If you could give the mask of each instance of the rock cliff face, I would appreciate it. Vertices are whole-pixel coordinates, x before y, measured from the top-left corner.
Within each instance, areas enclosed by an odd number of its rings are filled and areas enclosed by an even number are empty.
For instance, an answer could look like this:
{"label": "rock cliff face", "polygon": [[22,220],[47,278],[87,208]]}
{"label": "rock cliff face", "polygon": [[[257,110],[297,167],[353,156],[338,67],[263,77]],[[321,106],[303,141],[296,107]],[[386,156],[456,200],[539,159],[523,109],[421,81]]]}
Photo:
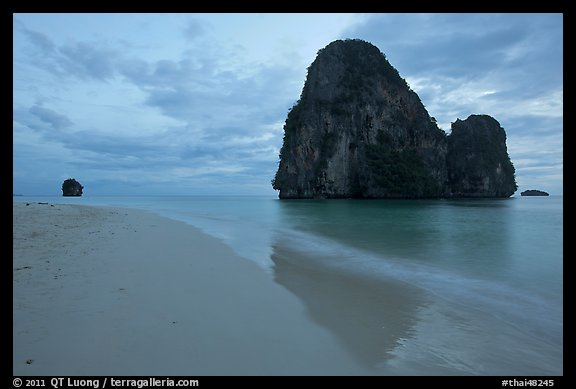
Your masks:
{"label": "rock cliff face", "polygon": [[63,182],[62,187],[63,196],[82,196],[83,191],[83,187],[79,182],[74,179],[70,178],[71,179],[67,179]]}
{"label": "rock cliff face", "polygon": [[509,197],[516,191],[517,187],[514,177],[515,170],[510,160],[507,152],[505,131],[496,120],[487,115],[472,115],[463,121],[458,119],[452,125],[452,131],[448,139],[448,148],[447,163],[450,195],[457,197]]}
{"label": "rock cliff face", "polygon": [[[467,181],[459,174],[449,174],[448,166],[460,167],[466,163],[447,164],[450,144],[457,146],[465,136],[458,136],[450,143],[446,135],[429,115],[416,93],[411,89],[376,46],[360,40],[334,41],[320,51],[308,70],[308,76],[299,100],[290,111],[286,120],[279,167],[272,186],[279,191],[279,198],[414,198],[443,197],[455,193],[460,196],[475,195],[476,173],[471,174]],[[508,193],[492,189],[499,181],[491,176],[485,195],[490,196],[494,193]],[[454,192],[450,186],[452,182],[463,184]],[[485,148],[477,147],[475,153],[483,153]],[[475,123],[460,132],[464,135]],[[469,182],[472,187],[464,187],[464,181]],[[460,154],[452,152],[456,159]]]}

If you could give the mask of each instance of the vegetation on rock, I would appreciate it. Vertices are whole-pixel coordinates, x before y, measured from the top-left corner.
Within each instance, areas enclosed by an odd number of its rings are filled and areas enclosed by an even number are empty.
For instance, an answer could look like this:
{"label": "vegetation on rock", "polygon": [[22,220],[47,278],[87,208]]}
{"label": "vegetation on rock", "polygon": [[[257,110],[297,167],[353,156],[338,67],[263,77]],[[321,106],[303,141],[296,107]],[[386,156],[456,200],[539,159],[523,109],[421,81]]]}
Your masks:
{"label": "vegetation on rock", "polygon": [[279,166],[272,183],[273,188],[279,190],[279,198],[419,198],[442,197],[509,197],[516,189],[513,166],[507,154],[505,133],[497,121],[486,115],[473,115],[463,121],[457,120],[450,137],[437,126],[436,119],[430,116],[418,96],[408,85],[377,47],[362,40],[338,40],[319,50],[316,60],[309,67],[306,81],[299,100],[289,111],[284,127],[284,134]]}

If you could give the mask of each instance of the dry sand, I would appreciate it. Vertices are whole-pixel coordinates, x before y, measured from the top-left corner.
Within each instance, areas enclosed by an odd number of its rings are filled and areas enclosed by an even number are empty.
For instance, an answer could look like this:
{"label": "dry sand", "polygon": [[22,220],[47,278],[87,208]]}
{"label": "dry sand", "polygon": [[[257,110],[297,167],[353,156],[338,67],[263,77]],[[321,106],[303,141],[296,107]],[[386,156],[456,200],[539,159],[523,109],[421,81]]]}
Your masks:
{"label": "dry sand", "polygon": [[312,320],[305,304],[256,265],[236,255],[229,247],[189,225],[137,210],[36,203],[13,203],[13,375],[362,375],[379,373],[351,353],[335,333]]}

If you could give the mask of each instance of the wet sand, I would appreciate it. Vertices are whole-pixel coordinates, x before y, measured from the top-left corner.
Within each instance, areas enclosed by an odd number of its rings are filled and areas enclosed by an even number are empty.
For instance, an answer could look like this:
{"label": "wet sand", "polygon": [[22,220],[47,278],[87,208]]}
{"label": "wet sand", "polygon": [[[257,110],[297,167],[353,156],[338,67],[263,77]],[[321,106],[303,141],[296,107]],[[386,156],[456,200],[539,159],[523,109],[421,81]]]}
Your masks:
{"label": "wet sand", "polygon": [[336,334],[311,320],[303,303],[258,266],[238,256],[225,244],[189,225],[139,210],[52,204],[13,203],[13,375],[366,375],[379,374],[379,370],[364,363],[348,350]]}

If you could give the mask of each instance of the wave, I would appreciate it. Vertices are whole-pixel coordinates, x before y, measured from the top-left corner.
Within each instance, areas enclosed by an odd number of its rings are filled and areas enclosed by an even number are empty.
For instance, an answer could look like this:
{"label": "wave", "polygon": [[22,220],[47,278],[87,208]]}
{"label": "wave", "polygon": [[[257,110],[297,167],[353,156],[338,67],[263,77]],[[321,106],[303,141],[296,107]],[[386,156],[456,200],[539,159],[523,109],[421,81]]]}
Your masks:
{"label": "wave", "polygon": [[328,270],[337,271],[372,279],[396,279],[422,289],[431,295],[479,315],[489,315],[529,334],[557,340],[562,337],[562,301],[552,301],[531,291],[523,290],[501,282],[471,277],[455,271],[403,258],[393,258],[349,246],[332,239],[291,229],[276,230],[275,244],[288,247],[293,251],[301,254],[292,256],[289,260],[296,262],[306,261],[306,266],[314,266]]}

